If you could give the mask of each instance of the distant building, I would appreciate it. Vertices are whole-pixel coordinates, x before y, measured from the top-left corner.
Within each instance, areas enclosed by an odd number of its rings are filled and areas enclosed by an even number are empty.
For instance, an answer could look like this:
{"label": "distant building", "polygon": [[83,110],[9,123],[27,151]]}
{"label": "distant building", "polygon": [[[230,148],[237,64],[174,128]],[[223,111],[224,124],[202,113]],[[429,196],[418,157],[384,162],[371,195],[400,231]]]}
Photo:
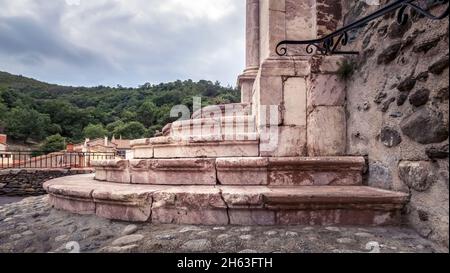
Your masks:
{"label": "distant building", "polygon": [[0,152],[3,152],[7,150],[7,135],[3,134],[0,134]]}
{"label": "distant building", "polygon": [[130,144],[132,140],[117,139],[116,140],[114,136],[110,141],[108,137],[100,138],[91,140],[87,138],[83,144],[74,145],[73,149],[75,152],[104,153],[116,153],[119,157],[126,158],[132,158],[132,152]]}

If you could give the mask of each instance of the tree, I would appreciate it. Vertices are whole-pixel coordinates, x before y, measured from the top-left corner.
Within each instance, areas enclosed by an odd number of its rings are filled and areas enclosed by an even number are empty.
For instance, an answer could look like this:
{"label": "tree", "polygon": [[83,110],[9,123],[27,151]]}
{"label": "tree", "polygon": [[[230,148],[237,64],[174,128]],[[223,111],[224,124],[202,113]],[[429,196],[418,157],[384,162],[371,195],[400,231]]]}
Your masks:
{"label": "tree", "polygon": [[42,144],[41,147],[42,152],[49,153],[61,151],[65,149],[65,138],[58,134],[47,137],[45,140]]}
{"label": "tree", "polygon": [[0,133],[2,133],[3,132],[6,125],[6,123],[5,119],[8,108],[2,102],[1,96],[0,98]]}
{"label": "tree", "polygon": [[106,130],[108,131],[110,136],[113,134],[116,129],[116,128],[124,126],[125,123],[121,120],[117,120],[117,121],[110,123],[106,126]]}
{"label": "tree", "polygon": [[102,124],[98,124],[94,125],[95,124],[89,124],[88,126],[84,128],[83,133],[84,137],[87,138],[91,139],[102,138],[108,134],[108,132],[104,127]]}
{"label": "tree", "polygon": [[144,125],[138,122],[128,122],[130,123],[126,123],[121,126],[117,127],[113,132],[113,133],[116,137],[120,137],[120,136],[125,139],[138,139],[144,137],[147,131]]}
{"label": "tree", "polygon": [[33,109],[18,107],[12,109],[6,116],[6,133],[15,139],[21,140],[25,142],[29,138],[36,140],[41,140],[46,137],[46,133],[49,128],[51,128],[51,121],[49,115],[42,114]]}
{"label": "tree", "polygon": [[137,121],[141,122],[145,127],[149,127],[152,126],[155,121],[156,117],[156,113],[158,109],[153,102],[149,101],[146,101],[138,108],[137,113]]}

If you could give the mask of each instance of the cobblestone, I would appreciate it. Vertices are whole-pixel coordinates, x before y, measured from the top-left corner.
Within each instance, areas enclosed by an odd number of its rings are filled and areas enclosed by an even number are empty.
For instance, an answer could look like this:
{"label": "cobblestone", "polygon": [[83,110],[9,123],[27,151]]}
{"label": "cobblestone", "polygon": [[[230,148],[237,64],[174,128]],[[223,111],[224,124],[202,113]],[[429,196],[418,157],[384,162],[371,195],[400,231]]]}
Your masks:
{"label": "cobblestone", "polygon": [[[162,225],[142,224],[134,224],[112,221],[92,216],[76,215],[53,209],[47,205],[47,196],[27,198],[17,203],[0,206],[0,252],[53,253],[82,252],[119,253],[142,252],[146,253],[179,252],[274,253],[365,253],[377,251],[383,253],[409,252],[414,253],[448,252],[448,249],[439,246],[421,237],[413,230],[401,227],[307,227],[303,226],[273,227],[255,226],[251,227],[221,226]],[[37,217],[32,216],[39,213]]]}

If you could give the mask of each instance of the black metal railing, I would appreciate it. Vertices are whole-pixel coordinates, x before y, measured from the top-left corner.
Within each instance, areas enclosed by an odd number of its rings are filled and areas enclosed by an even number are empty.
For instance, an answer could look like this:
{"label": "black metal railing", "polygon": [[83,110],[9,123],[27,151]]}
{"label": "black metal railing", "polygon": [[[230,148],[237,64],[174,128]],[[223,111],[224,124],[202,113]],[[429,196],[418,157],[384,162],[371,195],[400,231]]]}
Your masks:
{"label": "black metal railing", "polygon": [[0,151],[0,169],[56,169],[91,168],[91,161],[104,160],[109,160],[117,158],[115,152],[61,152],[47,153],[39,151]]}
{"label": "black metal railing", "polygon": [[414,4],[419,0],[398,0],[385,6],[377,11],[367,16],[341,28],[330,34],[318,39],[301,41],[291,40],[284,40],[279,43],[276,48],[276,53],[280,56],[284,56],[288,55],[288,45],[306,45],[306,53],[311,54],[318,53],[322,55],[347,54],[359,54],[355,51],[343,51],[339,50],[339,46],[346,46],[349,41],[349,32],[366,26],[370,22],[387,14],[398,10],[397,15],[397,22],[402,25],[406,24],[411,17],[410,15],[406,14],[406,10],[409,9],[432,20],[440,20],[446,18],[449,14],[449,0],[435,0],[433,4],[448,4],[445,12],[439,15],[434,15],[418,4]]}

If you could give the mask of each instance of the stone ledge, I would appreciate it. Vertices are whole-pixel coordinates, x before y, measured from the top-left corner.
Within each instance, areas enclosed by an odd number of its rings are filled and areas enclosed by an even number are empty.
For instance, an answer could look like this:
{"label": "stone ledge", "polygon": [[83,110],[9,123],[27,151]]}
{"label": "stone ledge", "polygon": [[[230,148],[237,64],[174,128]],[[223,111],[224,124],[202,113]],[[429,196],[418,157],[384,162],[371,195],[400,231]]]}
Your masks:
{"label": "stone ledge", "polygon": [[[96,180],[121,183],[167,185],[245,185],[300,186],[327,185],[331,186],[344,185],[362,185],[362,174],[365,164],[364,157],[320,157],[316,158],[300,157],[273,158],[265,157],[229,157],[207,158],[183,158],[179,158],[160,158],[141,160],[132,160],[128,162],[107,161],[95,163],[98,167],[96,175]],[[170,157],[176,157],[172,152]],[[226,153],[231,151],[221,150]]]}
{"label": "stone ledge", "polygon": [[94,181],[92,175],[81,175],[55,179],[45,183],[45,188],[51,196],[50,203],[56,208],[82,214],[94,214],[109,219],[142,222],[151,221],[157,223],[162,223],[222,225],[228,224],[243,225],[256,224],[260,225],[289,224],[359,224],[378,225],[393,224],[399,222],[399,213],[408,199],[407,194],[359,186],[313,187],[282,187],[250,186],[246,187],[238,186],[177,186],[127,185]]}

